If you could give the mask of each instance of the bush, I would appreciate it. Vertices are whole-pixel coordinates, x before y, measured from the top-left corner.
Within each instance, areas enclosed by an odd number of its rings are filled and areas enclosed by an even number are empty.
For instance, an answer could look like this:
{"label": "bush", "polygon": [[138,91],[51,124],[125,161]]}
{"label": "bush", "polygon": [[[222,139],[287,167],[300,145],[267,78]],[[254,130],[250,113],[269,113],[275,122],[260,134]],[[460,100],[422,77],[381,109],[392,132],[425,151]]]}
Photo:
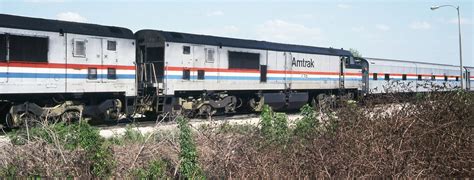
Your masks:
{"label": "bush", "polygon": [[167,179],[168,177],[166,173],[168,167],[168,163],[162,160],[151,160],[151,161],[148,166],[145,169],[141,168],[133,170],[131,174],[133,176],[141,178],[154,179]]}
{"label": "bush", "polygon": [[9,134],[12,144],[19,145],[26,145],[29,138],[31,142],[39,141],[48,143],[54,145],[56,148],[71,151],[81,150],[85,151],[87,160],[90,164],[90,171],[94,176],[103,177],[110,175],[114,165],[113,157],[109,148],[109,145],[104,138],[100,136],[98,129],[89,125],[88,123],[82,121],[77,123],[69,124],[64,123],[44,124],[42,126],[29,129],[28,132],[24,129],[13,132]]}
{"label": "bush", "polygon": [[202,171],[199,165],[198,160],[198,156],[195,142],[194,141],[192,131],[188,123],[188,119],[182,117],[178,117],[177,119],[179,131],[180,131],[179,137],[180,151],[180,167],[179,169],[181,177],[191,179],[199,179],[203,178]]}
{"label": "bush", "polygon": [[137,130],[135,125],[131,124],[133,125],[126,125],[125,131],[123,135],[111,137],[108,141],[114,144],[119,145],[125,145],[131,143],[143,143],[146,139],[146,135],[142,134],[139,130]]}
{"label": "bush", "polygon": [[260,122],[259,122],[261,134],[271,143],[276,143],[283,144],[287,142],[289,137],[288,134],[289,131],[288,126],[288,117],[283,113],[274,113],[268,105],[264,105],[260,116]]}
{"label": "bush", "polygon": [[300,113],[302,117],[302,118],[296,121],[296,126],[293,132],[296,135],[303,138],[307,138],[313,135],[318,132],[320,127],[320,123],[318,119],[317,118],[317,114],[314,110],[314,108],[307,104],[300,109]]}

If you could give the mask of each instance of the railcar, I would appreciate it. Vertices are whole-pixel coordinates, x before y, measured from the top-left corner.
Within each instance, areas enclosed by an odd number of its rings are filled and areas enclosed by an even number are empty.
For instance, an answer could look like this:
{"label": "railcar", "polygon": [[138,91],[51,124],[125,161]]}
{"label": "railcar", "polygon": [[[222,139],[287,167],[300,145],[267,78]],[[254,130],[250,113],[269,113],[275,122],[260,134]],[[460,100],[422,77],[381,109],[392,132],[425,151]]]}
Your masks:
{"label": "railcar", "polygon": [[81,111],[83,115],[105,119],[116,119],[123,110],[128,99],[135,97],[136,93],[135,78],[135,41],[133,33],[129,29],[118,27],[69,22],[0,14],[0,114],[6,118],[6,125],[13,127],[23,124],[23,117],[37,116],[60,117],[70,117],[79,118]]}
{"label": "railcar", "polygon": [[[369,91],[372,94],[386,93],[415,92],[426,92],[435,90],[440,91],[447,91],[460,88],[460,77],[459,66],[411,61],[390,59],[370,58],[365,58],[369,63],[369,76],[370,74]],[[470,82],[468,77],[465,82]]]}
{"label": "railcar", "polygon": [[[137,41],[137,61],[138,97],[144,97],[154,93],[154,97],[141,98],[149,101],[140,101],[142,109],[152,109],[157,113],[175,111],[195,111],[200,115],[212,114],[220,112],[227,113],[235,112],[238,107],[246,107],[258,111],[264,103],[276,109],[296,109],[309,102],[313,101],[320,94],[338,94],[343,92],[353,94],[365,91],[368,79],[363,78],[364,70],[368,68],[365,60],[354,58],[349,51],[339,49],[315,47],[230,38],[153,30],[141,30],[135,34]],[[147,106],[154,103],[155,107]]]}

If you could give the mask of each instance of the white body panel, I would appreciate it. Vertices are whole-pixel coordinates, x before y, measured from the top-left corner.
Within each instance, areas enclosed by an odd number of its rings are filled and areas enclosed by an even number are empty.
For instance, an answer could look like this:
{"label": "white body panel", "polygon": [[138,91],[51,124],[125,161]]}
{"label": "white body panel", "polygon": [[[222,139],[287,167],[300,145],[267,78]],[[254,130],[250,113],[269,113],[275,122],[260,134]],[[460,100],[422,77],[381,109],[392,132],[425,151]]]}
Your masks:
{"label": "white body panel", "polygon": [[[164,93],[168,95],[172,95],[177,91],[227,90],[283,90],[289,88],[296,90],[309,89],[339,89],[340,56],[335,56],[289,52],[285,52],[266,50],[229,47],[223,47],[191,44],[170,42],[166,42],[165,55],[165,68]],[[255,53],[260,54],[260,65],[267,65],[267,82],[260,82],[260,69],[229,69],[228,51]],[[346,88],[360,89],[361,81],[360,69],[358,70],[351,70],[349,74],[345,76]],[[296,60],[306,59],[314,61],[314,67],[300,67],[292,66],[293,57]],[[214,62],[206,62],[205,57],[205,49],[211,48],[215,50]],[[188,80],[182,80],[184,69],[190,69],[191,78]],[[205,70],[205,76],[204,80],[197,80],[197,70]],[[183,54],[183,46],[191,46],[191,54]]]}
{"label": "white body panel", "polygon": [[[0,34],[6,34],[26,36],[35,36],[46,37],[49,39],[48,56],[48,63],[41,63],[29,62],[26,60],[11,60],[7,62],[0,62],[0,94],[24,94],[47,93],[66,93],[111,92],[122,92],[129,96],[136,96],[135,83],[135,44],[133,39],[112,38],[65,33],[62,35],[56,32],[52,32],[29,30],[6,28],[0,28]],[[73,56],[73,41],[76,39],[81,39],[86,41],[86,57],[77,57]],[[87,80],[88,68],[97,68],[97,80]],[[107,79],[107,68],[115,68],[117,79]],[[111,51],[107,50],[107,40],[117,41],[116,51]]]}

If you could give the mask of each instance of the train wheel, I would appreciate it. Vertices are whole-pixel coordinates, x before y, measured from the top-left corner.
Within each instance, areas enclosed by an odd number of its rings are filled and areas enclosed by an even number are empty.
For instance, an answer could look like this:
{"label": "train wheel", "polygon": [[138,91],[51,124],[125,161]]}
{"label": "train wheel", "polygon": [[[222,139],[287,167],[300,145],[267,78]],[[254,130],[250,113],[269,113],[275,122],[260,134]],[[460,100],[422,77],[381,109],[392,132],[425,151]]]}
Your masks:
{"label": "train wheel", "polygon": [[21,112],[23,113],[19,113],[18,118],[16,124],[17,122],[19,126],[25,128],[30,128],[36,126],[40,121],[39,117],[29,112]]}
{"label": "train wheel", "polygon": [[12,115],[9,113],[7,113],[5,119],[5,123],[7,127],[7,128],[11,129],[16,127],[14,122],[13,119]]}
{"label": "train wheel", "polygon": [[213,107],[207,104],[202,105],[199,109],[199,110],[198,114],[203,117],[206,118],[210,118],[215,112],[216,111],[212,108]]}
{"label": "train wheel", "polygon": [[80,112],[76,110],[69,110],[67,111],[62,114],[61,115],[61,119],[63,122],[70,123],[76,122],[80,121],[81,116],[81,112]]}

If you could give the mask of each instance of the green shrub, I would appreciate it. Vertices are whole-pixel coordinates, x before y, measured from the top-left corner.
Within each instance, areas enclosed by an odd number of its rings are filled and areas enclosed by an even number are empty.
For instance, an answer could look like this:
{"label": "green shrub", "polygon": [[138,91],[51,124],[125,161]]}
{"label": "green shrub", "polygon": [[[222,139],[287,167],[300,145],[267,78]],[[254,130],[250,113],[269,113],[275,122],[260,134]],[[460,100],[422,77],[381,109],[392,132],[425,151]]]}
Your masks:
{"label": "green shrub", "polygon": [[273,140],[278,143],[282,144],[286,143],[289,137],[288,134],[289,130],[288,129],[288,118],[286,114],[284,113],[276,113],[274,114],[273,123]]}
{"label": "green shrub", "polygon": [[168,163],[162,160],[152,160],[148,165],[148,166],[143,168],[139,168],[132,170],[131,175],[131,176],[136,177],[143,179],[165,179],[168,177],[166,173],[166,171],[168,167]]}
{"label": "green shrub", "polygon": [[93,175],[100,177],[108,176],[112,171],[114,164],[112,153],[109,147],[109,143],[106,143],[105,139],[100,136],[98,128],[93,127],[86,122],[82,121],[77,123],[67,124],[62,122],[51,124],[46,124],[40,127],[30,128],[27,134],[26,129],[22,129],[10,133],[11,142],[16,145],[22,145],[27,143],[28,135],[31,141],[42,140],[54,145],[59,146],[67,150],[75,150],[79,148],[83,149],[87,155],[87,159],[90,163],[90,169]]}
{"label": "green shrub", "polygon": [[198,162],[198,155],[195,142],[193,138],[192,131],[189,124],[188,119],[182,117],[178,117],[177,119],[179,131],[180,153],[179,155],[180,159],[180,166],[179,170],[182,178],[193,179],[203,179],[204,177],[201,169]]}
{"label": "green shrub", "polygon": [[318,119],[317,118],[317,114],[315,110],[310,105],[306,104],[300,109],[300,113],[302,117],[301,119],[297,120],[295,129],[294,130],[294,134],[301,137],[307,137],[314,134],[315,133],[317,133],[320,127],[320,123]]}
{"label": "green shrub", "polygon": [[270,137],[273,135],[273,127],[272,123],[273,119],[273,112],[269,105],[264,105],[261,112],[259,126],[260,124],[261,129],[260,129],[262,134],[265,136]]}
{"label": "green shrub", "polygon": [[261,113],[260,122],[259,122],[261,134],[270,142],[284,143],[287,142],[288,138],[288,117],[283,113],[274,113],[268,105],[264,105]]}
{"label": "green shrub", "polygon": [[141,143],[145,142],[146,138],[147,137],[143,134],[138,130],[137,130],[135,125],[126,125],[125,131],[123,135],[119,136],[115,136],[107,140],[113,144],[120,145],[125,145],[129,143]]}

